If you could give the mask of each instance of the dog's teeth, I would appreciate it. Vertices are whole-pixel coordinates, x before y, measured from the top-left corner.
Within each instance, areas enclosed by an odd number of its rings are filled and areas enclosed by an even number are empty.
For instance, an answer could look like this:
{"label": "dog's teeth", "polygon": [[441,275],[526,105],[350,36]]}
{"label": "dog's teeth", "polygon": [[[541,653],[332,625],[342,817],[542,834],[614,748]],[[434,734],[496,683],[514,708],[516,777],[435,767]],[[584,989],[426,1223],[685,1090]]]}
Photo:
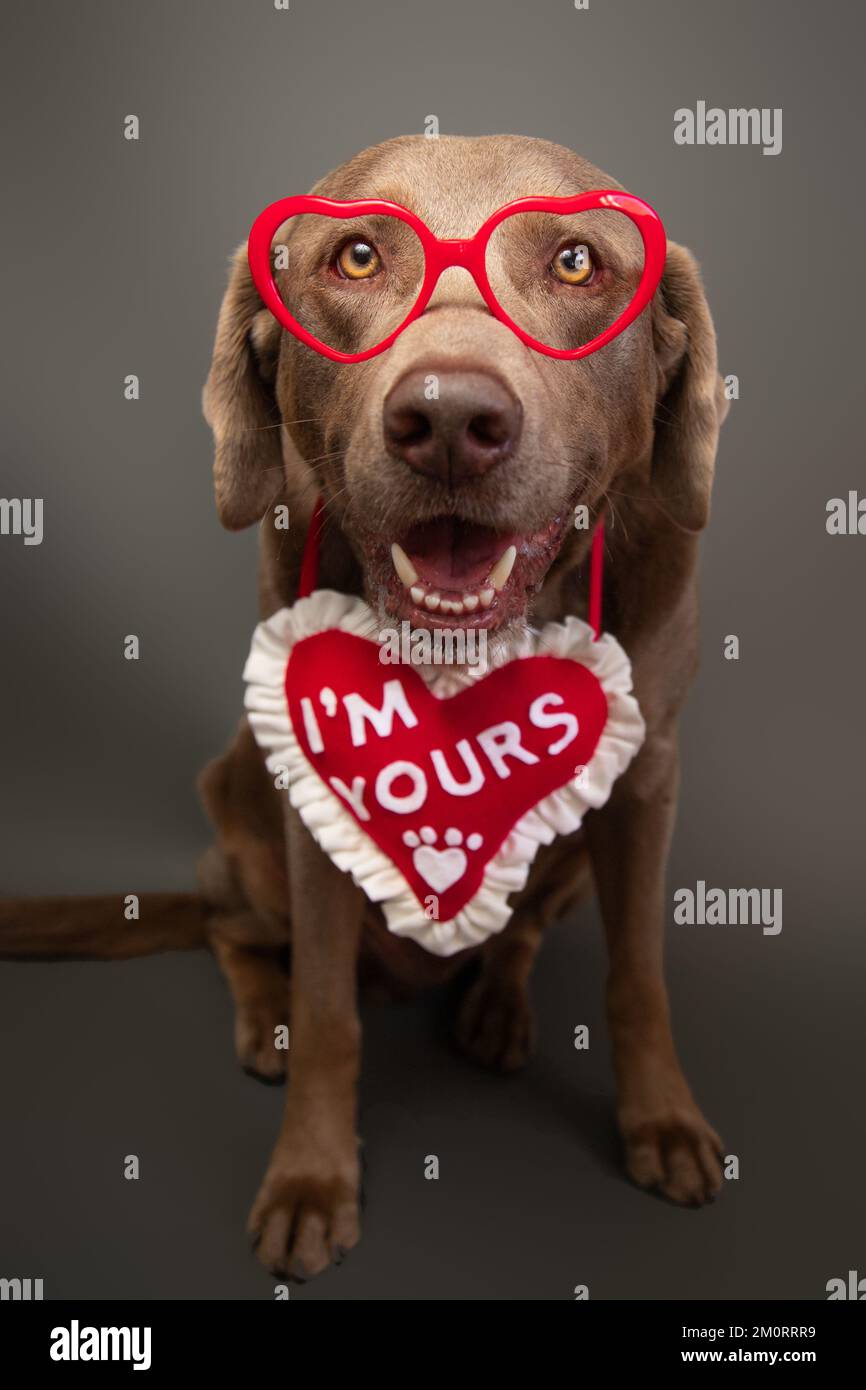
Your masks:
{"label": "dog's teeth", "polygon": [[497,562],[490,574],[488,582],[497,591],[501,591],[507,582],[512,570],[516,557],[516,547],[512,544],[506,550]]}
{"label": "dog's teeth", "polygon": [[450,599],[442,597],[439,603],[439,610],[442,614],[449,615],[462,615],[464,611],[464,602],[458,599]]}
{"label": "dog's teeth", "polygon": [[464,609],[471,613],[478,607],[479,600],[477,594],[465,593],[462,601]]}
{"label": "dog's teeth", "polygon": [[419,585],[413,585],[410,590],[410,596],[416,605],[421,605],[425,596],[425,590]]}
{"label": "dog's teeth", "polygon": [[440,598],[439,594],[435,592],[431,592],[426,595],[424,599],[424,604],[427,609],[431,611],[436,611],[440,605]]}
{"label": "dog's teeth", "polygon": [[399,544],[393,543],[391,547],[391,555],[394,566],[399,578],[406,588],[409,588],[417,583],[418,574],[405,552]]}
{"label": "dog's teeth", "polygon": [[491,587],[487,587],[480,590],[479,597],[482,608],[489,608],[493,601],[495,594],[495,590]]}

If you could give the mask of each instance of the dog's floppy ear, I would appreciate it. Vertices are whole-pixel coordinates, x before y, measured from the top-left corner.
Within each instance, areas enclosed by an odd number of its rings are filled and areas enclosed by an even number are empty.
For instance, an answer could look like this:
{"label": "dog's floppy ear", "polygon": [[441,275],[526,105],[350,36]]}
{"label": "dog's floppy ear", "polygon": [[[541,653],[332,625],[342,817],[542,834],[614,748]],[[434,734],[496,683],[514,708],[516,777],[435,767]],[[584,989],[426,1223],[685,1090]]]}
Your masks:
{"label": "dog's floppy ear", "polygon": [[723,382],[718,372],[715,334],[697,263],[687,249],[668,241],[665,268],[653,309],[653,331],[659,375],[659,386],[652,467],[652,489],[662,508],[676,523],[691,531],[701,530],[707,523],[719,430],[728,408]]}
{"label": "dog's floppy ear", "polygon": [[249,270],[245,245],[234,253],[229,283],[220,310],[211,367],[203,395],[203,412],[215,438],[214,479],[218,512],[223,525],[234,531],[260,520],[271,503],[279,496],[283,455],[279,413],[274,392],[281,329],[259,297]]}

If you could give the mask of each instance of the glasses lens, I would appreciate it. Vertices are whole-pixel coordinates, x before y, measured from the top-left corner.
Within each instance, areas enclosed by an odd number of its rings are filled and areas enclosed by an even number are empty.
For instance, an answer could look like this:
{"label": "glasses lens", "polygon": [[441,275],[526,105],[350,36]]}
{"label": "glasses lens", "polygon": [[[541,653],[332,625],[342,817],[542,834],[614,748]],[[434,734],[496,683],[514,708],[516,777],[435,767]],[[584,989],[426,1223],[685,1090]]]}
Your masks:
{"label": "glasses lens", "polygon": [[500,305],[518,327],[546,346],[571,352],[588,344],[610,327],[634,298],[644,267],[643,243],[637,228],[625,214],[613,209],[595,209],[574,214],[542,212],[518,213],[506,218],[493,232],[486,251],[486,266],[489,283]]}
{"label": "glasses lens", "polygon": [[419,296],[424,274],[424,250],[415,232],[399,218],[379,214],[345,219],[305,213],[290,218],[277,232],[272,243],[272,263],[275,282],[283,304],[302,327],[325,346],[346,353],[363,352],[381,343],[404,321]]}

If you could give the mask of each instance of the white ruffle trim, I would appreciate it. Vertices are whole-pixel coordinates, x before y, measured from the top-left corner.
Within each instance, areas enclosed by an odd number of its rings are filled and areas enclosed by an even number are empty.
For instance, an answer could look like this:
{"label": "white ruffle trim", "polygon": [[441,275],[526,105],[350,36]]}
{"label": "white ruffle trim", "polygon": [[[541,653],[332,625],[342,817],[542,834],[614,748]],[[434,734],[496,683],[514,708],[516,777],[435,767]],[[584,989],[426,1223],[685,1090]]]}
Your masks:
{"label": "white ruffle trim", "polygon": [[581,776],[550,794],[521,818],[486,867],[481,888],[450,922],[430,921],[404,876],[368,835],[311,766],[295,736],[288,713],[284,683],[287,660],[295,643],[333,627],[377,642],[382,625],[363,599],[321,589],[256,626],[244,674],[249,722],[272,775],[287,772],[289,797],[310,832],[341,871],[349,872],[371,901],[382,904],[388,928],[397,935],[409,937],[435,955],[448,956],[479,943],[503,929],[512,913],[507,898],[524,887],[539,846],[578,829],[587,810],[600,808],[608,799],[615,779],[625,770],[643,742],[645,727],[632,687],[630,662],[618,642],[608,633],[596,641],[588,624],[574,616],[528,631],[486,666],[413,666],[437,698],[447,698],[506,661],[543,653],[578,661],[598,678],[608,701],[608,719],[591,759]]}

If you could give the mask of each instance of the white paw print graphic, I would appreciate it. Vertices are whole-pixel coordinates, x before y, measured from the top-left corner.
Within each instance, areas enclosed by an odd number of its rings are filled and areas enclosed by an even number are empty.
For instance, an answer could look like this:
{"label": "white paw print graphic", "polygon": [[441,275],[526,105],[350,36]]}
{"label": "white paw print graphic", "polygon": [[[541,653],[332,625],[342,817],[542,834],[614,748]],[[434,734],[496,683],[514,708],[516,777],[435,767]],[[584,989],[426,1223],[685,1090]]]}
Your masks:
{"label": "white paw print graphic", "polygon": [[451,827],[445,831],[444,838],[447,849],[437,849],[438,834],[431,826],[422,826],[419,831],[407,830],[403,836],[403,843],[414,851],[412,858],[415,870],[434,891],[442,893],[458,882],[465,872],[468,864],[466,850],[473,852],[479,849],[483,843],[483,837],[475,831],[466,837],[464,850],[464,835],[459,829]]}

